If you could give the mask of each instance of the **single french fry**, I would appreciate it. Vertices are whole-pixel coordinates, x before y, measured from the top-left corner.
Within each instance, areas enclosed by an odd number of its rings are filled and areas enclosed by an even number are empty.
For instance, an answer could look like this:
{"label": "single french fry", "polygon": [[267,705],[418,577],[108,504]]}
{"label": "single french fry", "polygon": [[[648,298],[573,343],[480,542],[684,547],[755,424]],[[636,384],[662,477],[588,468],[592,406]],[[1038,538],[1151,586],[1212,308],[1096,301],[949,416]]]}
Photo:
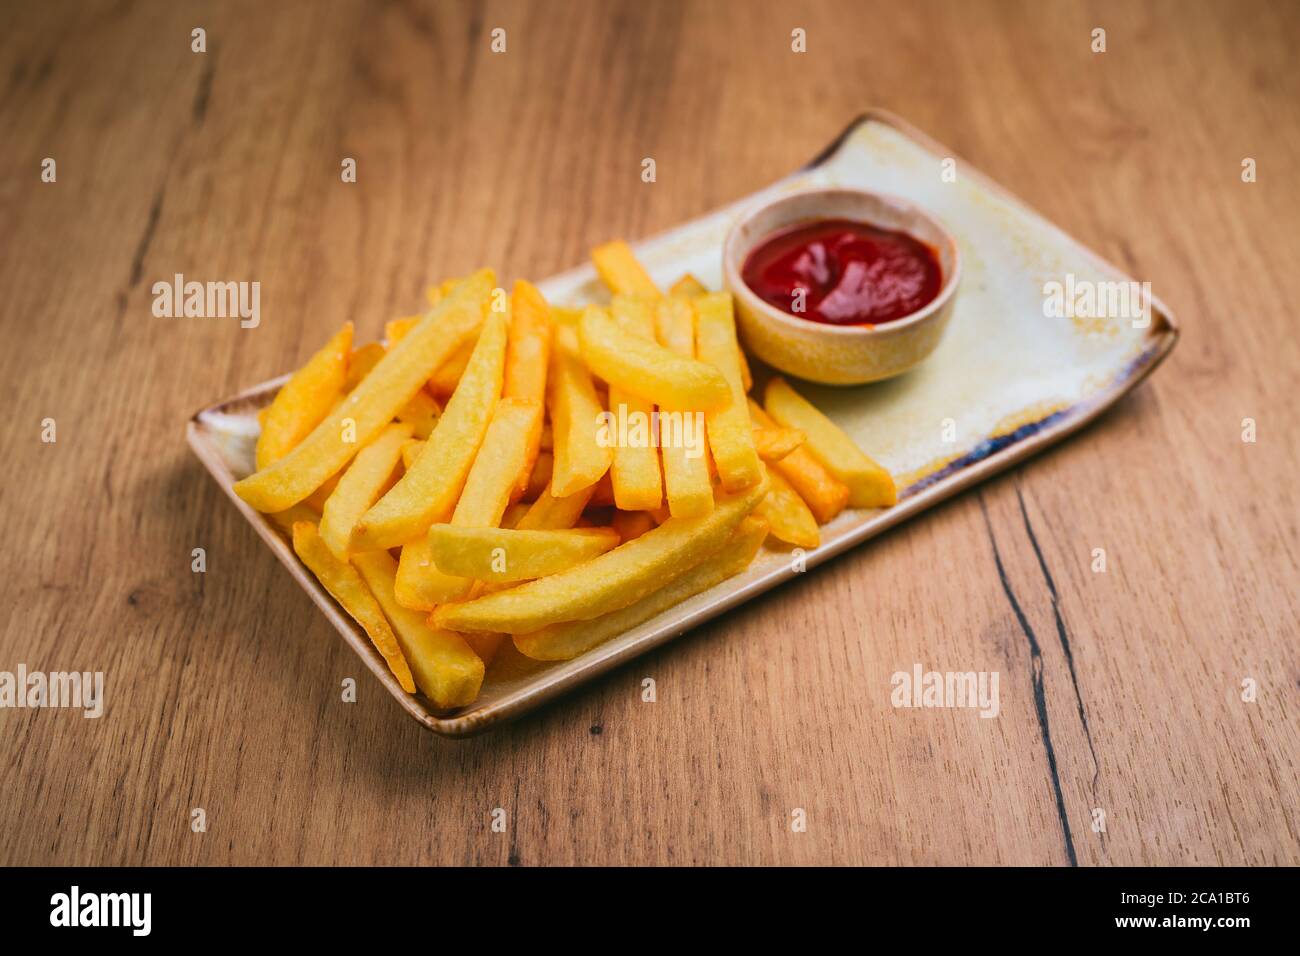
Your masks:
{"label": "single french fry", "polygon": [[461,345],[434,373],[429,382],[430,391],[436,395],[442,397],[451,395],[456,389],[473,353],[473,341]]}
{"label": "single french fry", "polygon": [[411,438],[404,442],[401,449],[402,461],[404,470],[409,470],[425,444],[425,441],[415,438]]}
{"label": "single french fry", "polygon": [[629,606],[589,621],[561,623],[531,633],[514,635],[515,646],[523,655],[536,660],[556,661],[571,659],[607,640],[631,629],[739,573],[750,565],[768,531],[766,523],[751,516],[744,519],[728,541],[723,546],[687,572]]}
{"label": "single french fry", "polygon": [[[809,507],[819,524],[826,524],[838,515],[848,503],[849,487],[837,479],[801,444],[784,457],[772,463],[771,470],[778,472],[787,480]],[[763,427],[773,428],[777,425],[757,403],[751,403],[751,413],[756,423]]]}
{"label": "single french fry", "polygon": [[594,507],[613,507],[614,503],[612,480],[607,472],[596,484],[589,504]]}
{"label": "single french fry", "polygon": [[[625,511],[639,511],[659,507],[663,497],[660,460],[657,437],[650,434],[656,420],[654,403],[611,382],[609,386],[609,409],[614,422],[623,421],[628,424],[626,439],[614,441],[613,461],[610,472],[616,506]],[[653,300],[633,296],[616,295],[611,306],[613,319],[628,333],[647,342],[654,342]]]}
{"label": "single french fry", "polygon": [[416,539],[401,546],[394,586],[396,601],[405,608],[426,612],[431,611],[436,603],[423,594],[423,583],[430,577],[438,574],[426,533]]}
{"label": "single french fry", "polygon": [[347,367],[353,334],[353,325],[348,321],[338,333],[280,388],[265,414],[255,451],[256,466],[261,470],[284,458],[297,446],[326,418],[334,404],[342,395],[347,378]]}
{"label": "single french fry", "polygon": [[712,411],[726,407],[730,399],[728,384],[722,372],[711,364],[678,354],[648,338],[643,339],[624,328],[603,309],[591,305],[585,311],[579,326],[581,354],[592,372],[607,382],[667,409]]}
{"label": "single french fry", "polygon": [[650,296],[659,296],[659,290],[625,241],[617,240],[598,246],[591,251],[591,258],[602,280],[614,294],[623,293]]}
{"label": "single french fry", "polygon": [[593,496],[596,486],[590,485],[567,496],[557,497],[553,495],[549,482],[516,525],[521,530],[560,530],[574,527]]}
{"label": "single french fry", "polygon": [[442,411],[440,404],[428,392],[421,390],[404,406],[396,414],[397,420],[411,425],[413,436],[424,441],[432,434]]}
{"label": "single french fry", "polygon": [[304,503],[300,503],[284,511],[268,515],[281,530],[292,536],[293,525],[300,521],[315,524],[321,519],[319,513],[314,511]]}
{"label": "single french fry", "polygon": [[779,470],[770,467],[766,473],[771,485],[770,494],[756,507],[755,514],[766,521],[773,536],[796,547],[811,549],[819,546],[820,534],[817,521],[809,507]]}
{"label": "single french fry", "polygon": [[493,314],[485,322],[472,360],[460,385],[453,394],[428,441],[401,479],[358,521],[349,550],[356,552],[403,545],[423,536],[431,524],[446,520],[453,510],[484,435],[501,390],[507,332],[504,318]]}
{"label": "single french fry", "polygon": [[460,636],[465,640],[478,656],[485,667],[490,666],[495,658],[499,648],[505,637],[505,634],[481,632],[483,633],[467,633]]}
{"label": "single french fry", "polygon": [[509,496],[528,445],[540,430],[543,411],[539,401],[525,399],[505,398],[498,402],[480,450],[471,469],[451,520],[452,524],[461,527],[493,527],[498,524],[508,503]]}
{"label": "single french fry", "polygon": [[751,397],[750,402],[751,420],[754,422],[752,432],[756,450],[761,460],[768,463],[781,460],[805,442],[806,436],[801,430],[779,426],[765,426],[758,423],[754,415],[756,404]]}
{"label": "single french fry", "polygon": [[396,562],[383,550],[354,555],[353,563],[377,600],[389,622],[412,673],[415,685],[435,707],[440,709],[469,705],[478,695],[484,675],[484,662],[461,636],[449,631],[429,628],[423,614],[403,607],[396,602],[394,595]]}
{"label": "single french fry", "polygon": [[348,558],[348,546],[355,524],[377,499],[390,479],[400,459],[402,444],[411,437],[411,425],[398,423],[390,425],[373,441],[360,451],[340,478],[334,491],[325,502],[319,526],[319,534],[336,557],[345,562]]}
{"label": "single french fry", "polygon": [[534,462],[523,498],[529,501],[534,501],[549,486],[552,476],[554,461],[553,453],[549,451],[541,451]]}
{"label": "single french fry", "polygon": [[564,306],[559,306],[552,304],[550,308],[550,316],[552,323],[568,327],[576,328],[581,319],[584,309],[580,307]]}
{"label": "single french fry", "polygon": [[773,464],[773,468],[781,473],[807,504],[820,525],[830,523],[848,504],[849,487],[835,478],[802,446]]}
{"label": "single french fry", "polygon": [[464,280],[455,278],[447,279],[436,285],[431,285],[426,288],[426,299],[431,307],[437,306],[455,287],[459,282]]}
{"label": "single french fry", "polygon": [[433,558],[439,570],[452,575],[496,583],[532,580],[554,574],[596,557],[619,544],[619,534],[612,529],[524,530],[481,527],[460,527],[450,524],[437,524],[430,529],[429,537]]}
{"label": "single french fry", "polygon": [[700,359],[713,365],[722,372],[731,390],[731,402],[723,408],[706,413],[707,429],[710,447],[723,488],[732,493],[751,486],[761,479],[761,464],[752,438],[752,427],[740,370],[739,347],[736,337],[731,296],[726,293],[712,293],[695,300],[697,320],[697,353]]}
{"label": "single french fry", "polygon": [[889,506],[897,503],[897,491],[891,474],[861,450],[856,443],[809,401],[799,394],[781,378],[777,377],[767,383],[764,405],[768,414],[780,424],[802,430],[808,436],[804,447],[819,460],[833,476],[850,488],[849,505],[856,508],[865,508]]}
{"label": "single french fry", "polygon": [[555,329],[547,387],[554,446],[553,456],[552,489],[557,496],[564,497],[598,481],[608,470],[612,462],[612,449],[598,445],[597,430],[603,408],[596,394],[590,374],[578,354],[576,334],[572,329],[561,327]]}
{"label": "single french fry", "polygon": [[524,502],[515,502],[508,506],[503,516],[500,524],[501,528],[512,529],[516,528],[519,522],[530,509],[531,505]]}
{"label": "single french fry", "polygon": [[551,334],[548,304],[536,287],[522,279],[515,283],[511,298],[511,323],[505,371],[504,397],[543,402],[545,397]]}
{"label": "single french fry", "polygon": [[316,525],[310,522],[301,521],[294,524],[292,529],[293,545],[298,556],[349,615],[364,629],[402,687],[409,693],[415,693],[415,684],[410,669],[399,644],[376,598],[353,566],[338,559],[321,538]]}
{"label": "single french fry", "polygon": [[588,620],[630,605],[700,563],[709,554],[718,549],[767,492],[767,485],[762,483],[738,495],[719,501],[710,515],[689,519],[672,518],[649,532],[577,567],[464,603],[440,605],[433,614],[437,625],[459,631],[489,631],[515,634],[531,632],[562,621]]}
{"label": "single french fry", "polygon": [[[659,437],[666,497],[671,515],[678,517],[700,517],[713,509],[713,492],[707,464],[704,428],[699,427],[700,414],[687,410],[661,412]],[[680,357],[693,358],[695,354],[695,320],[693,307],[681,298],[666,298],[657,302],[655,315],[656,335],[659,343]]]}
{"label": "single french fry", "polygon": [[[384,337],[390,347],[402,339],[420,320],[423,316],[415,315],[391,320],[385,323]],[[431,307],[437,305],[437,303],[431,303]]]}
{"label": "single french fry", "polygon": [[691,299],[700,297],[708,293],[708,289],[692,273],[686,273],[677,280],[670,288],[670,295]]}
{"label": "single french fry", "polygon": [[657,526],[658,522],[654,520],[650,512],[646,511],[620,511],[616,512],[611,521],[611,528],[617,533],[620,543],[631,541]]}
{"label": "single french fry", "polygon": [[386,353],[385,347],[376,341],[352,350],[348,363],[347,374],[344,388],[344,392],[350,392],[363,380]]}
{"label": "single french fry", "polygon": [[333,493],[347,466],[331,476],[306,498],[301,503],[319,515],[323,512],[324,504]]}
{"label": "single french fry", "polygon": [[[500,522],[506,508],[529,442],[540,428],[542,409],[538,402],[519,399],[502,399],[497,406],[451,519],[451,525],[460,528],[495,528]],[[473,583],[471,579],[449,572],[438,564],[438,552],[430,538],[430,554],[434,566],[420,569],[418,579],[403,578],[403,569],[399,563],[399,577],[405,605],[428,611],[436,605],[466,598]],[[408,572],[419,566],[408,565]]]}
{"label": "single french fry", "polygon": [[[546,397],[546,384],[550,353],[551,331],[548,305],[538,290],[528,282],[519,279],[513,288],[511,303],[512,317],[508,341],[503,392],[503,397],[529,400],[544,404]],[[512,494],[512,500],[518,500],[527,492],[535,463],[542,443],[542,432],[539,428],[535,441],[525,455],[525,463]]]}
{"label": "single french fry", "polygon": [[257,511],[279,512],[302,500],[345,465],[362,447],[387,425],[405,404],[421,389],[431,373],[462,340],[473,335],[482,323],[482,304],[494,281],[492,270],[483,270],[461,284],[449,297],[379,361],[370,374],[288,455],[234,484],[234,491]]}

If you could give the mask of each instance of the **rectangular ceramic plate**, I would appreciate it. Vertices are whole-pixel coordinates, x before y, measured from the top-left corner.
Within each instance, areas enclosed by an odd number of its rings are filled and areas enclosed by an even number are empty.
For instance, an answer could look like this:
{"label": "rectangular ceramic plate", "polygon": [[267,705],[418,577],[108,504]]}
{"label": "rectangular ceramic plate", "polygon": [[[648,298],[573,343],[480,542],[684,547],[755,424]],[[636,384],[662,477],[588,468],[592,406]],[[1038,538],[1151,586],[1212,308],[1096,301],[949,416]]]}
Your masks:
{"label": "rectangular ceramic plate", "polygon": [[[1125,275],[963,163],[954,182],[944,182],[940,164],[952,153],[890,114],[872,111],[856,121],[809,166],[751,197],[638,244],[635,250],[655,280],[664,288],[689,270],[711,288],[721,288],[721,244],[731,222],[750,202],[819,185],[859,187],[909,198],[933,212],[959,241],[965,270],[951,325],[936,352],[916,370],[889,382],[853,388],[803,387],[805,393],[894,475],[900,490],[900,504],[885,510],[848,510],[823,529],[821,546],[805,558],[808,568],[866,540],[1074,432],[1123,396],[1157,365],[1176,343],[1177,329],[1163,304],[1153,300],[1149,326],[1138,330],[1131,321],[1044,318],[1043,283],[1072,272],[1076,279],[1130,281]],[[542,664],[524,660],[506,640],[475,704],[451,713],[434,712],[421,697],[404,694],[365,635],[302,566],[274,524],[234,495],[231,484],[251,472],[257,412],[271,401],[282,378],[202,410],[188,424],[188,439],[195,452],[262,538],[406,711],[434,732],[452,737],[473,734],[515,717],[794,576],[788,552],[765,548],[748,570],[570,662]],[[539,284],[549,301],[571,305],[609,299],[589,264]]]}

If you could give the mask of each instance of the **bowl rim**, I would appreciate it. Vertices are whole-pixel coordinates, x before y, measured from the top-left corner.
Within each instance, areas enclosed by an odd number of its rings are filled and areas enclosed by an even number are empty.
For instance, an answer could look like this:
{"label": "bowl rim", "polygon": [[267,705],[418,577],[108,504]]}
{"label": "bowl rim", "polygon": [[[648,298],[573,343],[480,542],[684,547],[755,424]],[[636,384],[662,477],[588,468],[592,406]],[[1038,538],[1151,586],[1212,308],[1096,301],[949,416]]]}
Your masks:
{"label": "bowl rim", "polygon": [[[724,280],[734,295],[744,299],[751,310],[792,329],[807,334],[823,333],[832,337],[858,337],[866,339],[899,331],[924,322],[940,312],[954,296],[959,285],[963,269],[960,247],[952,233],[929,209],[914,201],[891,193],[845,186],[818,186],[764,198],[742,211],[729,228],[722,245],[723,270]],[[925,219],[949,248],[953,264],[950,274],[945,275],[939,293],[926,305],[897,319],[877,324],[843,325],[815,322],[789,314],[765,301],[744,281],[738,256],[733,255],[742,227],[772,207],[819,194],[833,202],[836,195],[868,196],[872,199],[903,207]],[[859,216],[842,216],[867,222]],[[745,250],[746,256],[757,243]],[[832,217],[829,210],[823,217]]]}

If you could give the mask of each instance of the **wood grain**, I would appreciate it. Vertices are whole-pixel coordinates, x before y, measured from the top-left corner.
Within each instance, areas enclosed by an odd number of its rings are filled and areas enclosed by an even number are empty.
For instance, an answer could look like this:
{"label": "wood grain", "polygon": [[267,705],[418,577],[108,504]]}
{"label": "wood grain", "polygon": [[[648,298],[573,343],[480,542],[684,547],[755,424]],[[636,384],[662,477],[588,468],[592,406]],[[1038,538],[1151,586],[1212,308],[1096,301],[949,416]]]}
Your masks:
{"label": "wood grain", "polygon": [[[108,712],[96,721],[66,710],[0,710],[0,864],[864,863],[1151,864],[1300,863],[1297,371],[1299,72],[1300,8],[1278,3],[380,3],[176,4],[9,3],[0,9],[0,388],[4,393],[0,668],[104,670]],[[542,277],[579,262],[596,241],[649,234],[749,193],[806,161],[868,104],[897,111],[1152,287],[1179,315],[1185,335],[1171,360],[1116,411],[1060,447],[503,731],[462,743],[436,739],[400,714],[225,500],[183,444],[182,425],[194,409],[297,365],[346,318],[365,340],[418,302],[425,281],[491,263],[504,276]],[[891,708],[889,676],[913,665],[1001,673],[1001,715]],[[262,282],[262,324],[154,318],[150,285],[174,275]],[[340,681],[358,677],[359,701],[341,703]],[[208,53],[190,52],[192,27],[207,29]],[[358,183],[339,182],[345,156],[357,158]],[[507,29],[507,53],[491,54],[489,32]],[[193,547],[208,551],[207,574],[190,572]],[[790,52],[792,28],[807,30],[808,53]],[[42,158],[57,159],[57,183],[40,182]],[[1107,29],[1107,53],[1088,49],[1096,26]],[[1258,182],[1242,183],[1242,158],[1257,160]],[[658,182],[640,182],[645,156],[656,159]],[[657,702],[641,702],[642,678],[657,680]],[[190,831],[194,807],[207,811],[208,832]],[[57,443],[40,441],[44,418],[57,420]],[[807,811],[807,832],[791,832],[793,809]],[[1257,421],[1258,441],[1240,440],[1245,417]],[[496,807],[507,810],[505,833],[489,828]],[[1090,568],[1097,547],[1107,550],[1106,574]],[[1245,678],[1258,682],[1258,700],[1240,699]]]}

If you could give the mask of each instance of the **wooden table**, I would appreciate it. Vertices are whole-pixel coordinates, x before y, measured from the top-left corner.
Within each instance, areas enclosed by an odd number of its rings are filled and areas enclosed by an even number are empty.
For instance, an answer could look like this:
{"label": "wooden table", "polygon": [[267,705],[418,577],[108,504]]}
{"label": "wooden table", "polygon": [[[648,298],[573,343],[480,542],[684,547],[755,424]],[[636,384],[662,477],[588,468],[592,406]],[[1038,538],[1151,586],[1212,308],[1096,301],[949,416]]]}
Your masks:
{"label": "wooden table", "polygon": [[[0,709],[0,863],[789,863],[1300,864],[1297,373],[1300,236],[1298,6],[1290,3],[896,4],[603,3],[177,4],[11,3],[0,10],[0,380],[4,392],[0,670],[103,670],[108,706],[98,721],[67,710]],[[425,282],[492,263],[503,276],[543,277],[579,262],[598,240],[648,235],[746,194],[805,162],[868,104],[894,109],[1155,288],[1181,319],[1184,341],[1157,375],[1094,427],[1029,463],[502,731],[463,743],[438,739],[404,717],[262,545],[185,447],[182,425],[196,408],[296,366],[347,318],[365,340],[417,305]],[[891,708],[889,676],[913,664],[1001,672],[1001,715]],[[151,284],[173,276],[262,282],[262,324],[154,317]],[[342,158],[357,159],[358,183],[340,182]],[[358,702],[341,702],[340,683],[358,678]],[[1107,53],[1090,52],[1094,27],[1107,30]],[[792,29],[806,29],[807,54],[791,52]],[[190,50],[194,26],[206,28],[206,54]],[[640,181],[643,158],[656,159],[657,183]],[[41,182],[43,158],[56,159],[57,182]],[[657,702],[640,699],[645,676],[657,680]],[[490,52],[495,27],[506,29],[506,53]],[[190,570],[195,547],[206,549],[207,573]],[[1242,182],[1244,158],[1257,160],[1257,182]],[[1106,549],[1107,572],[1092,571],[1094,548]]]}

